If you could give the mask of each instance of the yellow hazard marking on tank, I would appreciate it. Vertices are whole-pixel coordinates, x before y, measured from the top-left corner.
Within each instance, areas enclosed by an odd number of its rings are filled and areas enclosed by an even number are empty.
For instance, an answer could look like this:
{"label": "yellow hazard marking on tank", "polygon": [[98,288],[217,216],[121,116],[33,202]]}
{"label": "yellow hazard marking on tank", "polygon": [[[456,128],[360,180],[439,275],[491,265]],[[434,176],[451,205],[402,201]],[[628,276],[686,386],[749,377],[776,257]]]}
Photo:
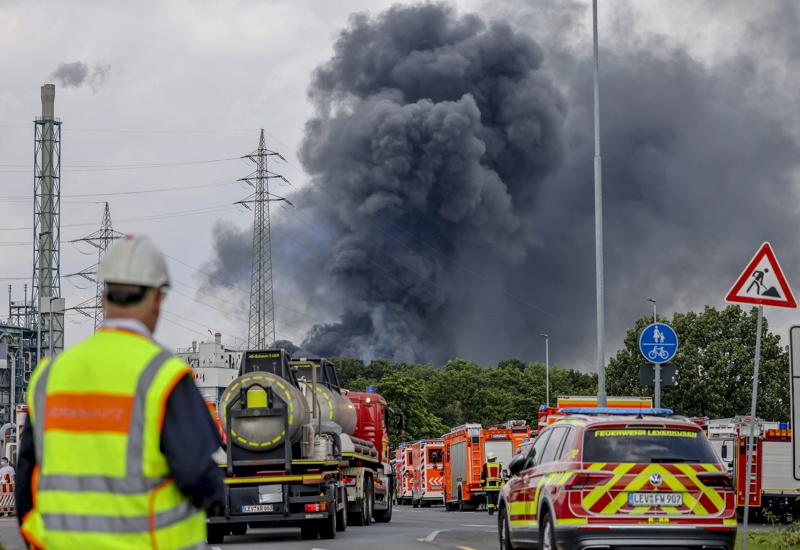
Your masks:
{"label": "yellow hazard marking on tank", "polygon": [[318,394],[322,395],[328,404],[329,408],[328,419],[333,421],[334,415],[333,416],[334,406],[330,397],[330,396],[319,387],[317,387],[316,390]]}

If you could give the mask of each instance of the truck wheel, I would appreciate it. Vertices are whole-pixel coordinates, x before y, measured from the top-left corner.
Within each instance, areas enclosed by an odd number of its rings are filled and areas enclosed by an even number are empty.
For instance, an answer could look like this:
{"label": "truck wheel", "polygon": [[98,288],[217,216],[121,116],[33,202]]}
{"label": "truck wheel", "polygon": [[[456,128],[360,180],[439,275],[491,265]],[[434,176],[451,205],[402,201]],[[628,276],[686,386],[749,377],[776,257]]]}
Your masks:
{"label": "truck wheel", "polygon": [[366,516],[364,525],[366,526],[371,524],[373,519],[374,507],[374,487],[371,478],[367,478],[368,480],[368,485],[366,495],[366,503],[365,508],[366,512]]}
{"label": "truck wheel", "polygon": [[337,525],[337,513],[331,513],[328,518],[321,520],[318,529],[320,538],[327,540],[333,539],[336,537]]}
{"label": "truck wheel", "polygon": [[466,509],[465,504],[463,500],[461,489],[460,487],[458,490],[458,497],[457,510],[460,512],[464,512]]}
{"label": "truck wheel", "polygon": [[390,499],[388,502],[388,506],[386,510],[380,510],[375,512],[374,517],[376,522],[386,523],[390,522],[392,517],[393,509],[392,501]]}
{"label": "truck wheel", "polygon": [[210,544],[221,544],[224,540],[225,535],[227,532],[227,528],[225,525],[209,524],[207,526],[207,542]]}
{"label": "truck wheel", "polygon": [[412,499],[412,508],[418,508],[419,506],[419,501],[414,499]]}
{"label": "truck wheel", "polygon": [[318,536],[319,532],[319,527],[317,521],[307,521],[301,524],[301,536],[302,540],[316,540]]}
{"label": "truck wheel", "polygon": [[337,525],[336,527],[337,531],[342,532],[346,531],[348,524],[348,517],[346,501],[346,497],[345,496],[344,504],[341,510],[336,511],[337,519]]}

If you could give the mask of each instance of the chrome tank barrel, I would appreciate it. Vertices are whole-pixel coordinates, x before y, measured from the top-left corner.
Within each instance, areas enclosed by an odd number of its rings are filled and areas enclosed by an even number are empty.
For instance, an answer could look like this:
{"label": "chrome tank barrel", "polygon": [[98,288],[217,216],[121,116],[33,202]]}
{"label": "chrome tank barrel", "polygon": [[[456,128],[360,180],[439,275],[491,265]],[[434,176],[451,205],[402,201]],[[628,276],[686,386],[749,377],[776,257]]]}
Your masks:
{"label": "chrome tank barrel", "polygon": [[[270,388],[276,402],[270,405],[275,406],[282,402],[286,408],[288,416],[288,435],[286,432],[283,415],[262,417],[231,418],[230,441],[242,448],[253,451],[267,451],[284,444],[284,439],[288,437],[290,444],[300,440],[302,426],[305,421],[308,409],[305,399],[301,391],[283,378],[269,372],[250,372],[235,379],[225,390],[219,403],[219,416],[224,428],[228,431],[226,410],[243,390],[246,396],[248,408],[267,407],[267,395],[263,388]],[[234,410],[243,408],[246,402],[242,399],[232,405]]]}
{"label": "chrome tank barrel", "polygon": [[[323,385],[317,385],[316,391],[320,412],[321,420],[334,422],[342,428],[343,433],[350,435],[354,433],[356,426],[357,418],[355,409],[351,401],[347,398]],[[310,391],[308,391],[309,399],[307,404],[310,410],[312,406],[310,399]],[[306,382],[310,390],[311,384]]]}

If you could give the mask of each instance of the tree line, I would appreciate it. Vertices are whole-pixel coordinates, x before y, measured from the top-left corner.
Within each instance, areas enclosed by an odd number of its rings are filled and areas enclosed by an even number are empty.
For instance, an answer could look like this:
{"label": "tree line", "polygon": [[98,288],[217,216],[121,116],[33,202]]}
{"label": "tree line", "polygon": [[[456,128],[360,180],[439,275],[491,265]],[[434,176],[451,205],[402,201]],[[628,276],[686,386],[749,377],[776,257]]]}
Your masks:
{"label": "tree line", "polygon": [[[487,367],[463,359],[452,359],[442,366],[375,360],[367,364],[358,359],[344,358],[338,361],[338,374],[343,387],[362,391],[368,386],[374,386],[394,410],[403,412],[406,420],[404,441],[441,436],[452,427],[465,423],[497,424],[513,419],[523,419],[536,426],[538,409],[545,401],[545,364],[540,362],[527,363],[512,358]],[[659,319],[671,324],[678,334],[680,347],[672,363],[676,368],[676,385],[663,388],[662,406],[672,408],[677,414],[718,418],[749,414],[756,326],[756,310],[745,311],[736,305],[720,310],[708,306],[701,312],[675,313],[671,319]],[[770,332],[766,321],[763,325],[758,416],[771,420],[788,420],[790,412],[788,351],[780,346],[780,337]],[[609,359],[607,370],[607,394],[614,396],[652,396],[652,388],[640,384],[639,368],[645,361],[638,351],[638,337],[644,327],[652,322],[652,317],[642,317],[628,330],[623,347]],[[557,395],[596,395],[597,375],[551,364],[551,403],[555,404]],[[399,438],[395,428],[392,439]]]}

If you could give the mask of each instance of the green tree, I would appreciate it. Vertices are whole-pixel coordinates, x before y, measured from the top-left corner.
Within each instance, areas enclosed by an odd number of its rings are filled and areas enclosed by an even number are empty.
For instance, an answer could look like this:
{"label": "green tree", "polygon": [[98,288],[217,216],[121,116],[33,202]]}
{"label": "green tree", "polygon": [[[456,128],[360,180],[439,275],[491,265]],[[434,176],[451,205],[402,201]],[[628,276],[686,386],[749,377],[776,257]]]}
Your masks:
{"label": "green tree", "polygon": [[[427,396],[423,386],[419,381],[401,370],[397,370],[385,376],[378,383],[377,388],[379,393],[385,398],[392,409],[404,413],[406,420],[406,430],[404,440],[438,437],[449,430],[447,426],[434,414],[429,410]],[[392,440],[396,442],[399,435],[393,426]]]}
{"label": "green tree", "polygon": [[[715,418],[749,414],[752,388],[757,308],[746,311],[738,306],[729,306],[721,311],[708,306],[701,312],[675,313],[670,324],[675,328],[680,344],[679,350],[672,362],[676,367],[676,385],[665,387],[662,393],[662,405],[674,409],[676,413],[692,416],[700,415]],[[772,420],[787,420],[789,416],[789,380],[788,353],[780,347],[780,337],[769,332],[768,325],[765,319],[762,329],[761,363],[760,367],[758,416]],[[634,327],[628,330],[623,347],[609,362],[607,373],[609,395],[652,395],[652,388],[641,386],[639,382],[639,366],[646,363],[638,351],[638,336],[651,319],[646,317],[637,321]]]}

